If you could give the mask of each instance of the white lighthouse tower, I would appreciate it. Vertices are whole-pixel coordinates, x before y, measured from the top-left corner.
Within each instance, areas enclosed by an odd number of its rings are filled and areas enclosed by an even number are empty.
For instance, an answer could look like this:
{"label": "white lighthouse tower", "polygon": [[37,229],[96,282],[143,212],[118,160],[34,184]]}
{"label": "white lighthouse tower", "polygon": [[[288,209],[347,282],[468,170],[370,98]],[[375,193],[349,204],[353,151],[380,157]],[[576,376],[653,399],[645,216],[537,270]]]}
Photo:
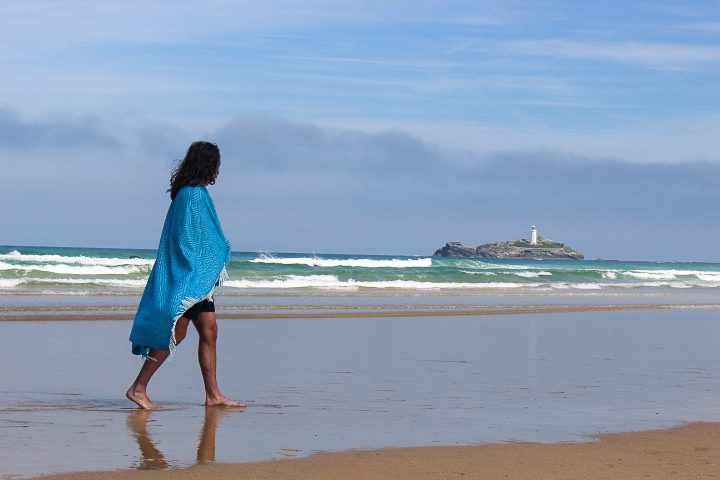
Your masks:
{"label": "white lighthouse tower", "polygon": [[531,231],[531,235],[530,244],[533,245],[537,245],[537,230],[535,226],[532,226]]}

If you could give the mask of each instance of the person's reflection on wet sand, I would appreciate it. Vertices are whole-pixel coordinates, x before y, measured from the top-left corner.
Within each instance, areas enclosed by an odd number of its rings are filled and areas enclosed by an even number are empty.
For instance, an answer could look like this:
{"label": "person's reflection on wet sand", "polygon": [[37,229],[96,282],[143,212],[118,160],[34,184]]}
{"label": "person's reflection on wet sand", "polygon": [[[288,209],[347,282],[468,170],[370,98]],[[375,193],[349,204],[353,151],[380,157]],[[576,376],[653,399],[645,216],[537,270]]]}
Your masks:
{"label": "person's reflection on wet sand", "polygon": [[[139,470],[155,470],[168,469],[173,466],[166,461],[162,453],[151,439],[147,429],[147,424],[154,411],[138,409],[129,415],[127,424],[139,445],[142,458],[138,466]],[[211,407],[205,407],[205,415],[203,427],[199,440],[197,451],[197,463],[215,462],[216,430],[221,417],[230,410],[225,408]]]}
{"label": "person's reflection on wet sand", "polygon": [[127,422],[128,426],[136,439],[141,452],[142,457],[137,469],[144,470],[169,469],[170,465],[165,460],[163,455],[157,448],[147,432],[147,423],[152,411],[138,409],[129,415]]}
{"label": "person's reflection on wet sand", "polygon": [[211,462],[215,461],[216,430],[221,417],[226,414],[229,410],[225,408],[211,407],[205,407],[205,418],[203,428],[197,450],[197,463]]}

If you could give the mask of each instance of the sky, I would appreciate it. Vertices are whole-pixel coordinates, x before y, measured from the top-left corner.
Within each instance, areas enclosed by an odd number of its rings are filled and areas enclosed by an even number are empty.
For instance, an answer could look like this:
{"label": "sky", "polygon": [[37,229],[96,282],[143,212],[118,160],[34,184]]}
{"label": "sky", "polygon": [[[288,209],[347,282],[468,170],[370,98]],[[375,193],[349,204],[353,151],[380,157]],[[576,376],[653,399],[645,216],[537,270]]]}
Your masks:
{"label": "sky", "polygon": [[168,204],[169,173],[194,139],[217,141],[223,156],[218,184],[208,187],[234,251],[429,255],[450,240],[470,245],[527,237],[533,224],[542,235],[579,249],[590,259],[720,261],[720,1],[330,1],[232,1],[117,2],[33,0],[0,2],[0,167],[2,171],[0,245],[156,248]]}

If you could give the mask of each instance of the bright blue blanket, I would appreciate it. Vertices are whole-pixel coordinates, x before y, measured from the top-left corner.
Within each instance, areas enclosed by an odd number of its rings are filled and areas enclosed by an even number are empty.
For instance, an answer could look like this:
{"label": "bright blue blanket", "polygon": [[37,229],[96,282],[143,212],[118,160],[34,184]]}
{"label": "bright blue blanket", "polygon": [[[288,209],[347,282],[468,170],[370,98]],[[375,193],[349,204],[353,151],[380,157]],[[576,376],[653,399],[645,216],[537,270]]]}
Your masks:
{"label": "bright blue blanket", "polygon": [[134,320],[130,337],[133,354],[147,356],[150,349],[175,351],[174,325],[185,311],[196,303],[205,299],[213,300],[213,295],[227,277],[227,267],[230,257],[230,244],[224,235],[211,197],[204,186],[185,186],[180,189],[169,207],[163,228],[156,259],[150,274]]}

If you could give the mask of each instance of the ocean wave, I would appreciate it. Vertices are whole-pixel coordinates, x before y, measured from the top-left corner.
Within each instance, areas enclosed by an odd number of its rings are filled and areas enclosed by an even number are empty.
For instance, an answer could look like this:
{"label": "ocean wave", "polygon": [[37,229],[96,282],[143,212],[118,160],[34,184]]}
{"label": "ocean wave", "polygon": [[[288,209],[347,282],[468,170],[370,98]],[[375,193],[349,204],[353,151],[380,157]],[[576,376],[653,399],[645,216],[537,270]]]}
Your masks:
{"label": "ocean wave", "polygon": [[668,269],[670,270],[640,270],[620,271],[621,274],[629,278],[645,280],[675,280],[681,277],[694,277],[701,280],[716,281],[720,281],[720,272],[689,270]]}
{"label": "ocean wave", "polygon": [[143,287],[147,284],[147,279],[114,279],[92,278],[30,278],[24,277],[15,279],[0,279],[0,287],[5,288],[24,286],[35,284],[84,285],[112,286],[129,287]]}
{"label": "ocean wave", "polygon": [[0,278],[0,288],[12,288],[17,286],[21,283],[23,279],[15,278],[17,279],[12,279]]}
{"label": "ocean wave", "polygon": [[508,288],[539,287],[543,284],[518,283],[510,282],[489,282],[475,283],[453,282],[425,282],[398,280],[392,281],[375,281],[357,282],[358,287],[373,288],[388,288],[418,290],[435,290],[458,289],[466,290],[469,289],[501,289]]}
{"label": "ocean wave", "polygon": [[535,272],[529,271],[512,271],[510,272],[502,272],[500,273],[514,275],[526,278],[536,278],[542,276],[550,276],[554,275],[550,272],[544,271]]}
{"label": "ocean wave", "polygon": [[140,272],[145,272],[148,270],[146,265],[111,266],[93,265],[70,265],[61,263],[51,264],[25,265],[20,265],[8,263],[0,261],[0,270],[42,271],[50,273],[76,275],[125,275]]}
{"label": "ocean wave", "polygon": [[292,275],[283,277],[265,280],[253,279],[230,280],[225,282],[224,286],[243,289],[285,289],[310,288],[344,290],[356,290],[361,288],[380,289],[436,290],[441,289],[485,289],[512,288],[534,286],[539,286],[539,284],[527,284],[507,282],[468,283],[454,282],[426,282],[407,280],[372,281],[340,280],[337,276],[327,275],[319,275],[301,276]]}
{"label": "ocean wave", "polygon": [[478,275],[491,276],[498,275],[494,272],[478,271],[473,271],[461,270],[461,272],[466,274],[473,275]]}
{"label": "ocean wave", "polygon": [[645,280],[673,280],[677,279],[677,274],[673,272],[653,271],[626,271],[621,274],[630,278]]}
{"label": "ocean wave", "polygon": [[354,259],[328,259],[309,257],[279,258],[270,256],[263,256],[248,261],[252,263],[290,265],[304,265],[314,267],[344,267],[367,268],[425,268],[432,267],[432,258],[406,259],[370,259],[366,258]]}
{"label": "ocean wave", "polygon": [[94,265],[105,266],[140,265],[153,266],[155,259],[137,258],[94,257],[84,256],[70,256],[50,254],[23,254],[15,250],[5,254],[0,254],[0,260],[30,262],[74,264],[96,266]]}
{"label": "ocean wave", "polygon": [[[653,288],[659,287],[685,289],[697,287],[706,288],[720,288],[720,281],[716,278],[712,281],[695,279],[634,282],[507,282],[438,282],[396,279],[392,280],[360,281],[352,279],[342,280],[333,275],[286,275],[267,278],[244,278],[227,280],[223,285],[231,289],[308,289],[331,290],[390,289],[427,291],[436,290],[477,290],[522,289],[538,291],[559,290],[602,290],[606,289]],[[0,278],[0,288],[6,290],[21,287],[60,285],[69,287],[75,285],[116,287],[141,290],[146,284],[147,279],[70,278]]]}
{"label": "ocean wave", "polygon": [[720,272],[706,272],[704,273],[698,273],[697,272],[696,277],[701,280],[711,282],[720,282]]}
{"label": "ocean wave", "polygon": [[475,260],[464,259],[460,260],[454,260],[463,268],[475,270],[526,270],[545,269],[548,267],[536,266],[538,267],[533,266],[509,264],[496,264]]}
{"label": "ocean wave", "polygon": [[310,275],[306,276],[296,275],[288,275],[280,278],[264,279],[248,279],[228,280],[223,283],[224,287],[243,289],[272,289],[327,288],[331,289],[344,288],[353,288],[348,284],[341,281],[336,277],[331,275]]}
{"label": "ocean wave", "polygon": [[[563,290],[567,289],[588,290],[600,290],[611,285],[606,284],[596,283],[575,283],[571,284],[563,282],[558,283],[550,284],[548,285],[555,289],[559,289]],[[618,286],[623,286],[623,284],[619,284]]]}
{"label": "ocean wave", "polygon": [[603,283],[599,282],[595,283],[552,283],[546,285],[556,289],[590,289],[594,290],[611,288],[626,289],[649,287],[654,288],[674,288],[678,289],[699,288],[720,288],[720,281],[716,282],[690,281],[663,281],[645,282]]}
{"label": "ocean wave", "polygon": [[244,289],[305,289],[309,288],[339,290],[378,289],[429,290],[453,290],[514,289],[547,290],[557,289],[598,290],[613,288],[661,287],[678,288],[708,287],[713,288],[720,287],[720,282],[688,281],[623,282],[606,283],[596,282],[537,282],[531,283],[509,282],[433,282],[410,280],[358,281],[353,279],[341,280],[337,277],[332,275],[289,275],[267,279],[250,279],[228,280],[223,284],[229,288]]}

